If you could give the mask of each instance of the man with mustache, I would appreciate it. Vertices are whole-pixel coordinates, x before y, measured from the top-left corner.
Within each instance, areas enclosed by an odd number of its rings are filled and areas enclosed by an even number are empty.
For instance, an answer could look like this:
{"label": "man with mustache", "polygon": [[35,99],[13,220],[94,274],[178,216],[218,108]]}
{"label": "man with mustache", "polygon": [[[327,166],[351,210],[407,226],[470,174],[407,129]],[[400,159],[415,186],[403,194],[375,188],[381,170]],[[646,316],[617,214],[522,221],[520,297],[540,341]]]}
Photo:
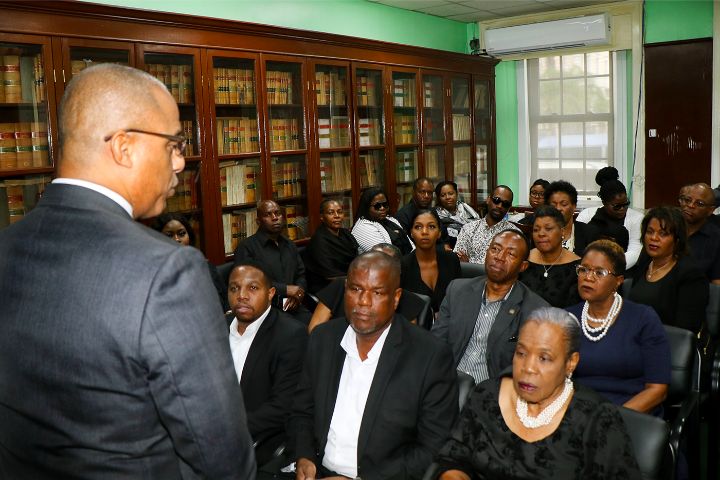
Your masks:
{"label": "man with mustache", "polygon": [[334,319],[317,327],[311,335],[288,429],[288,458],[296,462],[296,480],[305,480],[335,476],[371,480],[421,478],[449,432],[458,411],[458,390],[450,350],[426,331],[411,324],[395,312],[400,296],[400,262],[383,253],[369,252],[356,258],[349,267],[345,293],[345,318]]}
{"label": "man with mustache", "polygon": [[716,206],[714,193],[710,186],[704,183],[697,183],[682,187],[679,194],[678,201],[688,228],[688,243],[691,254],[695,261],[711,283],[720,284],[720,228],[709,220]]}
{"label": "man with mustache", "polygon": [[528,267],[529,244],[521,232],[514,230],[505,230],[492,237],[485,260],[486,276],[469,279],[455,279],[448,287],[445,299],[441,305],[438,318],[430,332],[451,346],[456,368],[471,375],[477,383],[500,375],[503,370],[511,365],[519,327],[525,317],[533,310],[550,305],[518,280],[518,275]]}
{"label": "man with mustache", "polygon": [[454,250],[462,262],[483,264],[488,247],[493,237],[502,230],[513,229],[521,231],[510,222],[504,219],[513,202],[513,191],[505,185],[498,185],[486,199],[487,213],[483,218],[469,223],[463,226],[458,236]]}

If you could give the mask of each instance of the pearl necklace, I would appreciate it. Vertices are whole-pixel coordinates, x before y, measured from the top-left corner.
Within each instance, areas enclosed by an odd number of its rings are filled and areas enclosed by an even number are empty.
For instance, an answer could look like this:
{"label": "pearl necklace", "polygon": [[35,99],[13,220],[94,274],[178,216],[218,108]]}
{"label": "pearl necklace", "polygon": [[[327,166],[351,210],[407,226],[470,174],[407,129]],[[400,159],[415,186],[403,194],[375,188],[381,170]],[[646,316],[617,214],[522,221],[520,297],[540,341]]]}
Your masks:
{"label": "pearl necklace", "polygon": [[574,390],[571,378],[568,376],[565,380],[563,390],[559,396],[549,405],[544,409],[535,417],[528,416],[528,403],[518,395],[516,403],[516,413],[521,423],[527,428],[533,429],[549,425],[552,422],[553,418],[564,405]]}
{"label": "pearl necklace", "polygon": [[[588,312],[589,308],[589,303],[586,301],[583,307],[581,318],[581,326],[583,333],[587,339],[593,342],[596,342],[602,339],[607,333],[613,320],[621,310],[623,302],[622,298],[616,291],[614,294],[614,301],[606,317],[602,319],[596,319],[590,316]],[[589,325],[589,320],[601,324],[597,327],[593,327]]]}

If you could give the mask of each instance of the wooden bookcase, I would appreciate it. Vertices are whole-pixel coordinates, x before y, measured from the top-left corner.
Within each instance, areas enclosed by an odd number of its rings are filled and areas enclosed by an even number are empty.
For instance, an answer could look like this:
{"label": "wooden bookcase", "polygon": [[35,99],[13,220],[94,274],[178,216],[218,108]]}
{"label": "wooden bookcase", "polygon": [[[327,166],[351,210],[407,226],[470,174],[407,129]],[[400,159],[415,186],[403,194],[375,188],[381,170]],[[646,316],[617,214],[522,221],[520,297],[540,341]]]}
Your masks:
{"label": "wooden bookcase", "polygon": [[188,214],[197,230],[200,246],[212,262],[223,263],[238,241],[254,232],[254,210],[257,200],[273,198],[284,208],[288,221],[287,237],[303,243],[319,224],[319,205],[324,197],[340,198],[347,209],[349,227],[362,190],[375,184],[386,189],[394,211],[408,199],[412,180],[421,175],[457,181],[464,199],[473,205],[482,202],[495,181],[494,61],[473,56],[343,36],[238,22],[112,7],[70,1],[0,2],[6,14],[0,18],[0,56],[3,72],[10,72],[10,97],[6,98],[8,78],[0,99],[0,228],[19,219],[32,208],[53,175],[57,149],[57,116],[59,101],[73,74],[94,63],[116,62],[144,69],[164,82],[177,101],[186,136],[191,137],[191,147],[176,195],[167,208]]}

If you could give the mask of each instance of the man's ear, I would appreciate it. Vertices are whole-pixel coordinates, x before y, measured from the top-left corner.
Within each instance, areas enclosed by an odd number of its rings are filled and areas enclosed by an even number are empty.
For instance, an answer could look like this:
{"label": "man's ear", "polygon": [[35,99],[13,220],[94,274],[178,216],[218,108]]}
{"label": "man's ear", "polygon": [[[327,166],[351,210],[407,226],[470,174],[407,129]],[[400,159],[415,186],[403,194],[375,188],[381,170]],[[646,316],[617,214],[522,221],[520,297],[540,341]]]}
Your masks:
{"label": "man's ear", "polygon": [[529,266],[529,261],[524,259],[520,265],[519,273],[524,272]]}
{"label": "man's ear", "polygon": [[276,293],[276,291],[275,287],[271,287],[268,291],[268,301],[270,301],[271,302]]}
{"label": "man's ear", "polygon": [[397,288],[394,293],[394,308],[396,311],[401,297],[402,295],[403,289],[401,288]]}
{"label": "man's ear", "polygon": [[129,137],[125,131],[118,131],[107,141],[114,163],[125,168],[132,168],[133,164],[132,155],[133,149],[137,147],[130,136]]}

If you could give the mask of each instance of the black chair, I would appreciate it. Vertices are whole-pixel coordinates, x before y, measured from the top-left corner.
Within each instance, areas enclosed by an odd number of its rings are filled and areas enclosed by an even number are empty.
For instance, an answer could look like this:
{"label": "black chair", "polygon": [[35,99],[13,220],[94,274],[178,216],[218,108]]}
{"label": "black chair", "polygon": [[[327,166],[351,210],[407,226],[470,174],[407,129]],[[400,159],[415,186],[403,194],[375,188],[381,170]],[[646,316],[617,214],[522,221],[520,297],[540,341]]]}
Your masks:
{"label": "black chair", "polygon": [[234,265],[234,261],[230,261],[217,266],[217,270],[219,275],[225,286],[229,285],[228,284],[229,277]]}
{"label": "black chair", "polygon": [[633,284],[632,278],[625,278],[625,279],[619,290],[620,295],[624,298],[628,295],[632,287],[632,282]]}
{"label": "black chair", "polygon": [[478,264],[467,262],[460,262],[461,270],[461,278],[473,278],[485,275],[485,264]]}
{"label": "black chair", "polygon": [[633,446],[635,454],[643,479],[650,480],[672,480],[674,476],[674,453],[669,442],[669,429],[667,423],[659,418],[622,407],[618,408]]}
{"label": "black chair", "polygon": [[425,295],[405,290],[402,295],[413,295],[421,299],[423,303],[423,307],[418,315],[417,320],[417,325],[427,330],[431,329],[434,322],[434,313],[431,307],[431,301],[430,297]]}
{"label": "black chair", "polygon": [[712,363],[702,370],[709,370],[709,391],[703,395],[703,418],[707,419],[708,425],[708,448],[709,456],[712,461],[708,462],[708,469],[707,478],[719,478],[718,462],[715,456],[720,450],[720,410],[718,406],[720,402],[720,350],[718,346],[720,342],[720,285],[710,284],[708,305],[706,311],[706,327],[709,334],[711,343],[710,347],[715,350],[709,354],[703,355],[704,360]]}

